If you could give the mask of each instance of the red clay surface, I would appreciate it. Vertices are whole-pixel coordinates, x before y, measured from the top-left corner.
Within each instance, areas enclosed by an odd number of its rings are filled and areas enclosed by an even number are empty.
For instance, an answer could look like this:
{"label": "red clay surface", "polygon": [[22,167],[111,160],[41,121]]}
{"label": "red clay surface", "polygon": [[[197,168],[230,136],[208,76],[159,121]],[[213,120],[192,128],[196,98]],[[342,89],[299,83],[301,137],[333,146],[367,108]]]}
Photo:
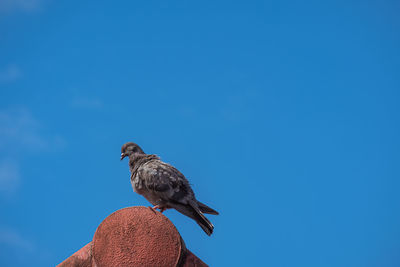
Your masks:
{"label": "red clay surface", "polygon": [[91,267],[92,265],[91,248],[92,244],[91,242],[86,245],[76,252],[70,257],[57,266],[58,267],[69,267],[74,266],[87,267]]}
{"label": "red clay surface", "polygon": [[99,226],[94,236],[92,243],[92,251],[93,263],[98,267],[125,266],[153,266],[176,266],[181,255],[182,247],[180,235],[173,224],[163,215],[159,212],[155,212],[148,207],[129,207],[117,211],[108,216]]}
{"label": "red clay surface", "polygon": [[147,207],[130,207],[115,212],[109,216],[101,223],[96,232],[92,241],[57,266],[60,267],[132,267],[136,266],[169,267],[207,267],[207,265],[185,248],[185,246],[178,232],[173,224],[162,214],[154,211]]}
{"label": "red clay surface", "polygon": [[185,258],[184,260],[180,266],[183,267],[208,267],[208,265],[206,264],[193,254],[188,250],[187,249]]}

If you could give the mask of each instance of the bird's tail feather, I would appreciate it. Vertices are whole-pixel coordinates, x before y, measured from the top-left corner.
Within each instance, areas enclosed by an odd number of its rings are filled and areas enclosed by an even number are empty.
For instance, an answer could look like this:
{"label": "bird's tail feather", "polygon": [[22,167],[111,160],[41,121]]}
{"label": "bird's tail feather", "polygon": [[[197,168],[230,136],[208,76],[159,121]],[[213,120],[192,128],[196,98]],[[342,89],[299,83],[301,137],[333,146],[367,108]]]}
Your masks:
{"label": "bird's tail feather", "polygon": [[206,218],[200,210],[198,206],[196,204],[198,203],[190,203],[190,206],[193,208],[195,217],[196,217],[196,221],[199,225],[209,236],[212,234],[214,227],[212,223]]}
{"label": "bird's tail feather", "polygon": [[203,213],[215,215],[219,215],[219,213],[213,209],[203,203],[200,203],[202,202],[197,201],[198,206],[201,212]]}
{"label": "bird's tail feather", "polygon": [[196,221],[198,225],[202,228],[205,233],[210,236],[212,234],[214,227],[212,223],[204,216],[197,205],[193,202],[194,203],[189,203],[189,205],[184,205],[179,203],[175,203],[172,205],[176,210],[189,217]]}

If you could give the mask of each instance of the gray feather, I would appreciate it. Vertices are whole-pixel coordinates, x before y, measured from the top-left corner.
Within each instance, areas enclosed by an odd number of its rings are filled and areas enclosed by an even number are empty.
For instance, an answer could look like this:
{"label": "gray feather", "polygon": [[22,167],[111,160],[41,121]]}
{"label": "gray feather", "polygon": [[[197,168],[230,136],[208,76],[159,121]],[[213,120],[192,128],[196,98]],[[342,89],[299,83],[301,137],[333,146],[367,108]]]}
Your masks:
{"label": "gray feather", "polygon": [[121,150],[121,155],[129,156],[129,164],[131,172],[131,181],[134,191],[142,195],[151,203],[160,207],[167,208],[173,208],[196,221],[199,225],[208,235],[212,234],[214,227],[212,223],[205,217],[203,213],[218,214],[218,212],[204,204],[196,200],[195,195],[188,181],[182,173],[172,166],[163,162],[156,155],[146,155],[135,143],[126,143]]}

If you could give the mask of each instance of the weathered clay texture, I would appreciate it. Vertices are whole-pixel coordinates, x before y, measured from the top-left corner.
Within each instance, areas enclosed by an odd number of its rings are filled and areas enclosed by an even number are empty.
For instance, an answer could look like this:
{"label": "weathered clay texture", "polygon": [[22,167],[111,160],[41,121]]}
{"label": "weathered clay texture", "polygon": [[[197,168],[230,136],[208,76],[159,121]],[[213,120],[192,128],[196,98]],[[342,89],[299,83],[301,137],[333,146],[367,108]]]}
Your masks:
{"label": "weathered clay texture", "polygon": [[115,212],[105,219],[99,226],[93,238],[93,255],[94,261],[98,267],[119,266],[175,266],[179,260],[181,252],[181,248],[180,235],[172,223],[162,214],[147,207],[130,207]]}
{"label": "weathered clay texture", "polygon": [[117,211],[108,216],[99,226],[96,231],[93,240],[59,265],[57,267],[121,267],[119,266],[134,267],[138,266],[145,267],[206,267],[208,266],[188,250],[186,249],[178,231],[168,218],[158,212],[154,211],[148,207],[129,207]]}

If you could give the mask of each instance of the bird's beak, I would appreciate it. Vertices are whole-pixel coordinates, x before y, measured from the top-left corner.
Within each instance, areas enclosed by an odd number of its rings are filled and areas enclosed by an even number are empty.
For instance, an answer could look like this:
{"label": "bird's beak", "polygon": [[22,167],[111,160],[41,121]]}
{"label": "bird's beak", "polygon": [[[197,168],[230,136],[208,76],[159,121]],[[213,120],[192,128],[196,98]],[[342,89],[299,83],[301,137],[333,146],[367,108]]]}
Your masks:
{"label": "bird's beak", "polygon": [[121,157],[120,160],[122,161],[126,156],[126,154],[125,153],[121,153]]}

